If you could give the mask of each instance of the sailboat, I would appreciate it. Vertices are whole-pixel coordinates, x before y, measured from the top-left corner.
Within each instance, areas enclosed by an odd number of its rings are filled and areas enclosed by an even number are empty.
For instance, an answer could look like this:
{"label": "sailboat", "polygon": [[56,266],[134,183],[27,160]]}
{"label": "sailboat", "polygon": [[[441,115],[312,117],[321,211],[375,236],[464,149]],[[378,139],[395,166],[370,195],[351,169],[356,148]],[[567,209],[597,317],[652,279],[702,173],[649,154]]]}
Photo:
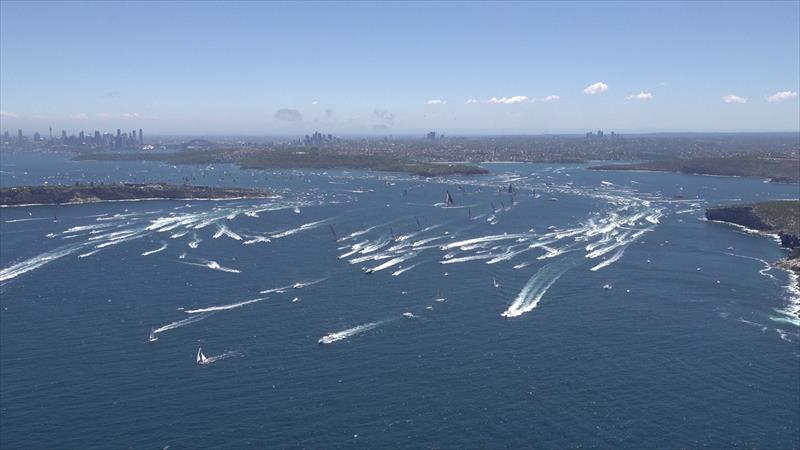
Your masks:
{"label": "sailboat", "polygon": [[332,233],[335,240],[338,240],[338,237],[336,232],[333,226],[334,225],[329,224],[330,230]]}
{"label": "sailboat", "polygon": [[158,338],[155,333],[155,329],[151,329],[151,330],[148,337],[148,342],[154,342],[158,340]]}
{"label": "sailboat", "polygon": [[391,237],[393,241],[397,241],[398,240],[398,236],[394,233],[393,229],[390,225],[390,231]]}
{"label": "sailboat", "polygon": [[417,226],[418,226],[418,230],[420,230],[422,228],[419,220],[417,217],[415,217]]}
{"label": "sailboat", "polygon": [[507,191],[509,194],[513,194],[514,192],[513,186],[512,183],[509,183]]}
{"label": "sailboat", "polygon": [[502,285],[495,279],[497,278],[493,278],[493,284],[494,288],[500,288]]}
{"label": "sailboat", "polygon": [[472,214],[471,212],[471,208],[468,208],[468,218],[469,220],[473,220]]}
{"label": "sailboat", "polygon": [[445,205],[448,206],[448,207],[453,205],[454,203],[454,201],[449,191],[446,191],[446,194]]}
{"label": "sailboat", "polygon": [[437,292],[437,297],[433,300],[436,302],[437,302],[441,303],[446,301],[446,299],[443,295],[441,291],[441,289],[440,288]]}
{"label": "sailboat", "polygon": [[202,348],[200,346],[198,349],[196,360],[197,364],[203,365],[208,364],[209,360],[202,352]]}

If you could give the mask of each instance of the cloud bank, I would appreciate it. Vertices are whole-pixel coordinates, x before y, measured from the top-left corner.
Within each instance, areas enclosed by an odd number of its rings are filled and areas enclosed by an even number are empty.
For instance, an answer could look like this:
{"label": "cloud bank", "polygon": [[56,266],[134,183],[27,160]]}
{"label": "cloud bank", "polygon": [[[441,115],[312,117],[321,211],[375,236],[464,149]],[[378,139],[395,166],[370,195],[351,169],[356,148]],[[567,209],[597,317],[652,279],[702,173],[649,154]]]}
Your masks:
{"label": "cloud bank", "polygon": [[792,98],[797,97],[798,92],[794,91],[780,91],[766,98],[768,102],[782,102],[788,100]]}

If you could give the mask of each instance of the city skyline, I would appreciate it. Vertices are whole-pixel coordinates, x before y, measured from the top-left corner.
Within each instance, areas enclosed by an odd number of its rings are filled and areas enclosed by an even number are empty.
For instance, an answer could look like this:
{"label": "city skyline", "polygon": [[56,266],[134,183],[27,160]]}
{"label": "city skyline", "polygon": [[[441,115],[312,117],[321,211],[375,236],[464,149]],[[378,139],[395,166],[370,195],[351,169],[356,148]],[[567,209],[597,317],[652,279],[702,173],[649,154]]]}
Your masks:
{"label": "city skyline", "polygon": [[427,4],[345,3],[257,4],[179,3],[169,4],[3,3],[0,18],[0,118],[3,130],[70,130],[145,127],[151,134],[260,135],[302,135],[318,130],[340,134],[418,134],[433,130],[447,134],[499,134],[578,133],[599,129],[627,132],[682,131],[797,131],[800,123],[800,5],[794,2],[760,3],[581,3]]}

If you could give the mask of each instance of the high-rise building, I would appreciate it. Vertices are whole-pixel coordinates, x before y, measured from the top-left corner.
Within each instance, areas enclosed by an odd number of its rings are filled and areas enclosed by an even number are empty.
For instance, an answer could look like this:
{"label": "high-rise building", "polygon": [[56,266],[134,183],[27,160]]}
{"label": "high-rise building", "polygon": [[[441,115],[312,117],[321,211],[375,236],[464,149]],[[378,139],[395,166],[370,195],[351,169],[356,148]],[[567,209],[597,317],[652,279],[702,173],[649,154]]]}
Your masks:
{"label": "high-rise building", "polygon": [[23,136],[22,131],[20,128],[18,131],[17,141],[19,145],[21,145],[23,141]]}
{"label": "high-rise building", "polygon": [[432,132],[427,133],[427,139],[431,140],[435,140],[436,138],[436,132],[434,131],[430,131]]}
{"label": "high-rise building", "polygon": [[34,141],[37,142],[41,141],[41,137],[39,132],[35,132],[34,135]]}
{"label": "high-rise building", "polygon": [[139,145],[143,145],[143,132],[141,128],[140,128],[138,132],[138,135]]}
{"label": "high-rise building", "polygon": [[67,137],[67,135],[66,130],[62,130],[61,139],[62,141],[66,141]]}

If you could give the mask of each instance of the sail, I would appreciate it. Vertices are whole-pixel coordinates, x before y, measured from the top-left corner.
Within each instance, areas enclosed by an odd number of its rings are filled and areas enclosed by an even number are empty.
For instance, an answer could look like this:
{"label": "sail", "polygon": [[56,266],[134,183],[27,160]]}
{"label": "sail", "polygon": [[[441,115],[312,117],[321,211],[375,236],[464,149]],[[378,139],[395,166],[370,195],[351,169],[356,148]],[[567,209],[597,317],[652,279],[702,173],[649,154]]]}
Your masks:
{"label": "sail", "polygon": [[508,188],[508,193],[513,193],[514,191],[512,183],[509,183]]}
{"label": "sail", "polygon": [[202,348],[200,347],[199,346],[197,354],[197,358],[196,360],[198,364],[201,364],[205,362],[206,361],[206,357],[205,356],[202,352]]}
{"label": "sail", "polygon": [[454,203],[454,201],[452,197],[449,192],[450,191],[446,191],[446,198],[445,202],[447,206],[452,206]]}

